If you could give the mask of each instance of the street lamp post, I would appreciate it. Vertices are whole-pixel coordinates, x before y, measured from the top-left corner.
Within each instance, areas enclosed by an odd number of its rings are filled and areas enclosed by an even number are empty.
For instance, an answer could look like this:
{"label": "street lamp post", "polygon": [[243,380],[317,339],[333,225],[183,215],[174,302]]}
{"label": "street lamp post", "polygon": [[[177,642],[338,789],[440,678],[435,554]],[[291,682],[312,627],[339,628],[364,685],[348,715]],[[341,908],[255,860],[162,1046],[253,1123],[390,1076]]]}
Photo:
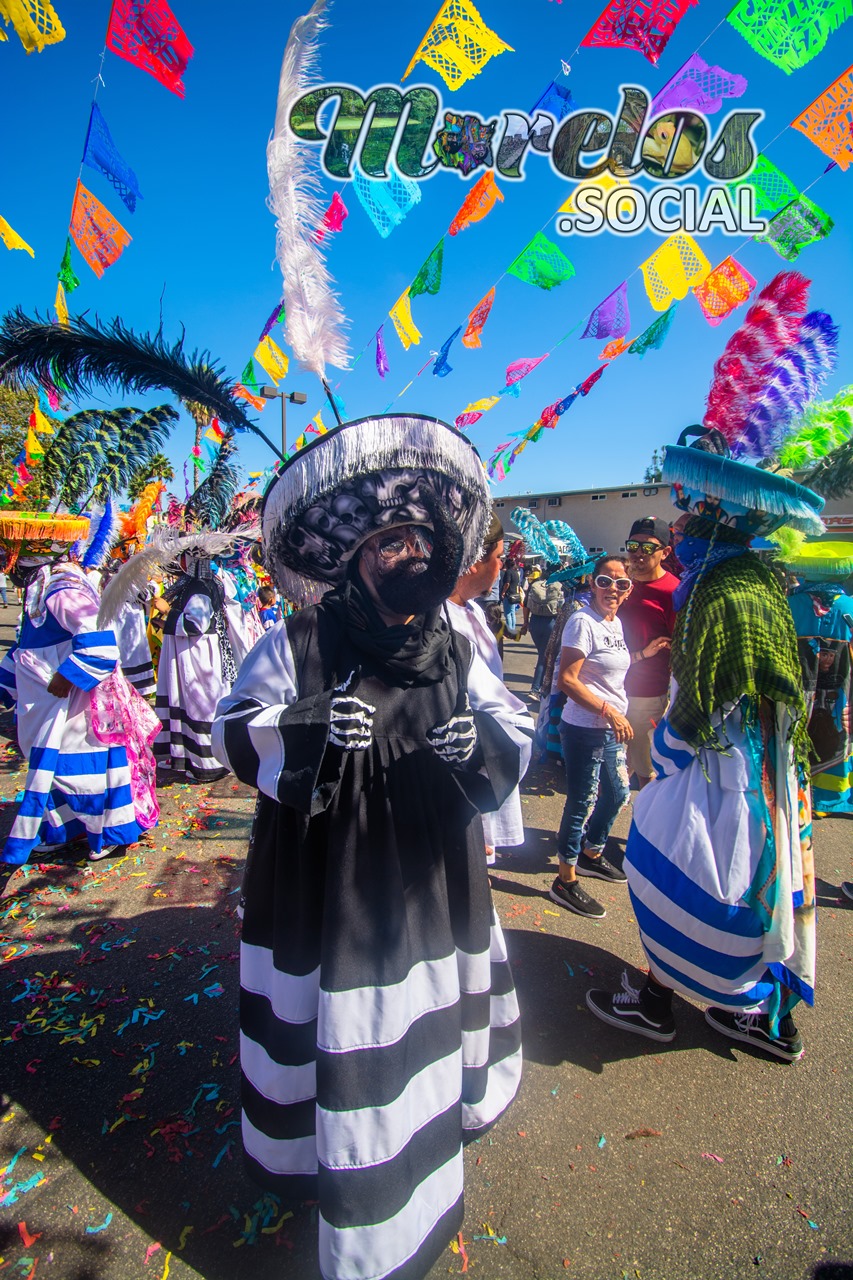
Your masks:
{"label": "street lamp post", "polygon": [[281,431],[282,453],[285,457],[287,452],[286,436],[287,432],[286,423],[286,401],[301,405],[307,403],[307,397],[305,393],[297,392],[285,393],[271,386],[265,385],[259,388],[259,394],[263,399],[268,400],[279,398],[281,402]]}

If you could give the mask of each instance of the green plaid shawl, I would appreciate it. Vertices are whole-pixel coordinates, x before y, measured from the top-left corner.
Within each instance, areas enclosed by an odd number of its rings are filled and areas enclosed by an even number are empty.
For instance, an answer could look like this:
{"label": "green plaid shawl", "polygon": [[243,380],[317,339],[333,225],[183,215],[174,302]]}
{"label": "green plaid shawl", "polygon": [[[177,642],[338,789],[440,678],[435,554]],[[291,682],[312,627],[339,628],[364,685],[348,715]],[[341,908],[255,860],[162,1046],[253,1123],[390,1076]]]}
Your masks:
{"label": "green plaid shawl", "polygon": [[672,672],[679,688],[667,716],[675,731],[697,750],[703,746],[722,751],[724,747],[711,723],[712,714],[726,703],[749,697],[756,708],[760,696],[786,704],[797,723],[794,735],[796,755],[804,760],[808,749],[803,688],[796,633],[786,597],[774,573],[748,551],[741,556],[724,561],[698,580],[684,608],[677,615],[672,645]]}

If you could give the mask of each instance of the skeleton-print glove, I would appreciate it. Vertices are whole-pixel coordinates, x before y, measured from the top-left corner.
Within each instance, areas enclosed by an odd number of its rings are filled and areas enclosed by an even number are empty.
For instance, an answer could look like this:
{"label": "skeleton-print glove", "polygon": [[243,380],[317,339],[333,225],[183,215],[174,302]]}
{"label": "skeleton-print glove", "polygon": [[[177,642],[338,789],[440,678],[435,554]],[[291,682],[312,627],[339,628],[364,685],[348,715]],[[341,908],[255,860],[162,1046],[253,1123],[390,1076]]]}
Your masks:
{"label": "skeleton-print glove", "polygon": [[370,746],[372,739],[373,720],[376,708],[354,696],[345,694],[353,679],[355,673],[350,673],[346,680],[332,691],[340,696],[333,697],[331,704],[330,729],[329,741],[333,745],[345,751],[365,750]]}
{"label": "skeleton-print glove", "polygon": [[440,759],[451,765],[463,765],[471,759],[477,744],[477,734],[468,699],[466,694],[463,713],[453,716],[445,724],[437,726],[427,733],[428,740]]}

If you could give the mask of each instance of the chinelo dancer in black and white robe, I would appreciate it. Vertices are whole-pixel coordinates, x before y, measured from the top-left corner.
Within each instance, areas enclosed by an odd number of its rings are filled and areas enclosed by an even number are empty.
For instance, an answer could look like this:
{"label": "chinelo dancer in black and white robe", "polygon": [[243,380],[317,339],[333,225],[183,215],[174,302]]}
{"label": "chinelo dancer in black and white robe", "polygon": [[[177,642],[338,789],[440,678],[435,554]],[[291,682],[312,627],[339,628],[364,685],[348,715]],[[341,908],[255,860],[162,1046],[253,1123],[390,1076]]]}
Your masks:
{"label": "chinelo dancer in black and white robe", "polygon": [[267,562],[285,595],[302,603],[330,584],[322,600],[279,623],[254,647],[217,714],[212,741],[219,759],[260,792],[244,883],[241,958],[241,1046],[244,1150],[251,1176],[280,1195],[318,1198],[320,1266],[327,1280],[423,1276],[462,1225],[462,1141],[495,1121],[516,1094],[522,1069],[518,1008],[501,930],[491,903],[480,811],[497,808],[524,774],[532,729],[525,709],[449,624],[442,607],[464,563],[476,560],[490,513],[481,463],[465,438],[437,420],[411,416],[359,420],[330,431],[287,461],[266,497],[263,527]]}
{"label": "chinelo dancer in black and white robe", "polygon": [[153,750],[160,766],[184,773],[199,782],[216,781],[227,772],[214,757],[211,745],[211,726],[218,702],[230,689],[237,674],[224,612],[225,591],[206,557],[191,558],[185,555],[182,559],[182,572],[177,581],[164,595],[171,607],[165,619],[158,671],[155,708],[161,722],[161,730],[154,742]]}

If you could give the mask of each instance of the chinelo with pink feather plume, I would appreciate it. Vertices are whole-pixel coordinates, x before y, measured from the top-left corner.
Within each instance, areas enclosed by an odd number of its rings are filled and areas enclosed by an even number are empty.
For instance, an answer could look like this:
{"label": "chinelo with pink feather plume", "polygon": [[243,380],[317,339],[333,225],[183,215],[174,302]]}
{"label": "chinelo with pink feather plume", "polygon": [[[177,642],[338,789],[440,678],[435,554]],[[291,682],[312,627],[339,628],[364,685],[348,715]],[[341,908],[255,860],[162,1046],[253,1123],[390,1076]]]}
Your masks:
{"label": "chinelo with pink feather plume", "polygon": [[[666,448],[662,470],[662,481],[671,483],[674,506],[701,521],[705,536],[727,534],[728,539],[745,543],[786,526],[815,536],[825,531],[820,515],[825,499],[772,469],[751,465],[771,461],[798,429],[806,412],[838,359],[838,328],[830,315],[820,311],[806,312],[810,282],[796,272],[781,272],[766,286],[716,363],[703,425],[686,428],[676,445]],[[689,437],[698,437],[691,446],[686,445]]]}
{"label": "chinelo with pink feather plume", "polygon": [[769,363],[795,342],[801,321],[807,310],[809,281],[798,272],[781,272],[764,288],[748,311],[744,322],[731,337],[715,366],[704,419],[706,430],[717,429],[730,443],[740,437],[755,399],[765,384],[764,371]]}

